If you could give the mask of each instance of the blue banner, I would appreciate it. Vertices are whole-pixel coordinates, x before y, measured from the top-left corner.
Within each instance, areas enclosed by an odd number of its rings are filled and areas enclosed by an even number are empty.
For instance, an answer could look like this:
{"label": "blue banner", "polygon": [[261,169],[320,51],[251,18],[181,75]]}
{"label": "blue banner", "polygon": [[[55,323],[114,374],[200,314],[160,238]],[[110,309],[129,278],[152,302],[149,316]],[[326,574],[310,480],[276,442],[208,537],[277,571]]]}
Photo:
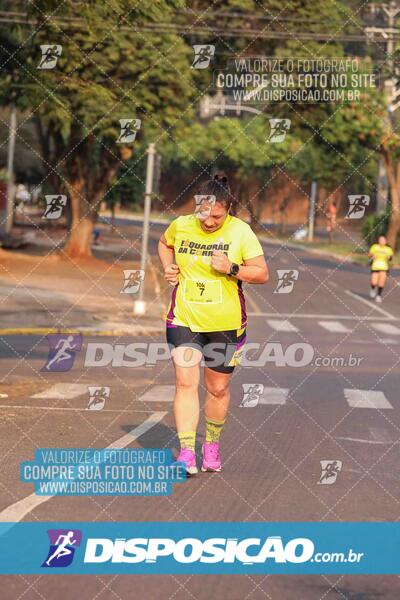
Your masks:
{"label": "blue banner", "polygon": [[38,523],[23,522],[19,523],[0,523],[0,574],[7,574],[259,574],[400,574],[400,523],[287,523],[248,522],[150,523],[99,522]]}

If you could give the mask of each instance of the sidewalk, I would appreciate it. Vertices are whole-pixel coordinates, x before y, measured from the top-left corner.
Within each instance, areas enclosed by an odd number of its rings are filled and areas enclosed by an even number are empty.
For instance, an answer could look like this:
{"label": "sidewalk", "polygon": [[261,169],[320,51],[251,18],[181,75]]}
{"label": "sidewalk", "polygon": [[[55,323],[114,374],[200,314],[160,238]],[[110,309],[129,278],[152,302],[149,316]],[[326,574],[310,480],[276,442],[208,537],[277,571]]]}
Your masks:
{"label": "sidewalk", "polygon": [[137,295],[121,293],[124,280],[123,269],[139,269],[138,261],[122,261],[113,264],[95,259],[73,263],[55,254],[48,256],[37,256],[0,250],[0,288],[2,299],[0,303],[0,334],[42,334],[69,331],[77,331],[92,335],[136,335],[157,334],[164,331],[163,317],[167,300],[160,286],[159,276],[151,260],[146,272],[144,297],[147,302],[146,316],[140,317],[133,315],[133,305]]}

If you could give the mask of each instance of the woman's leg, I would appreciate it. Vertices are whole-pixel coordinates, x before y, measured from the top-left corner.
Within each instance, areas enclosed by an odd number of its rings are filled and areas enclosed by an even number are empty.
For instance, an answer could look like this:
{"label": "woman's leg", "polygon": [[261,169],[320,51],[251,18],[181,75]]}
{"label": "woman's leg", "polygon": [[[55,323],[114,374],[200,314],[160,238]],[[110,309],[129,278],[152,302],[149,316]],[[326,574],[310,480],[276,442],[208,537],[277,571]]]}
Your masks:
{"label": "woman's leg", "polygon": [[378,288],[377,299],[381,300],[381,296],[386,283],[387,277],[387,272],[385,271],[380,271],[378,274]]}
{"label": "woman's leg", "polygon": [[205,385],[206,389],[205,412],[206,419],[210,419],[218,421],[224,421],[228,412],[230,397],[230,390],[229,388],[231,373],[221,373],[206,367],[205,370]]}
{"label": "woman's leg", "polygon": [[374,299],[375,298],[377,294],[378,278],[379,273],[371,271],[370,280],[370,286],[371,288],[370,293],[370,297]]}
{"label": "woman's leg", "polygon": [[229,406],[230,396],[229,386],[231,374],[223,373],[218,372],[206,367],[205,370],[205,378],[206,396],[205,405],[206,427],[206,440],[203,446],[203,454],[202,471],[218,472],[222,469],[219,448],[219,440],[226,418]]}
{"label": "woman's leg", "polygon": [[199,402],[198,389],[200,377],[200,363],[202,355],[200,351],[193,348],[181,346],[172,350],[172,356],[175,368],[176,382],[176,390],[174,400],[174,409],[175,421],[178,434],[195,433],[197,429],[199,418]]}

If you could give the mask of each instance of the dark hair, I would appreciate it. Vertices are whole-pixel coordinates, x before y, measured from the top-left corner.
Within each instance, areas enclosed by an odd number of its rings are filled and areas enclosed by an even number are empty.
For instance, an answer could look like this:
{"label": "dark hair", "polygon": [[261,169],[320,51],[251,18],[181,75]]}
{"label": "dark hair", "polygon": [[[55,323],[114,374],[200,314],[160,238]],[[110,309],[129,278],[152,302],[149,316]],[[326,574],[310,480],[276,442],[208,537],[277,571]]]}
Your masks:
{"label": "dark hair", "polygon": [[224,205],[231,214],[235,214],[235,202],[230,189],[227,176],[224,172],[217,172],[214,176],[214,178],[202,183],[199,193],[203,195],[214,195],[216,198],[216,202]]}

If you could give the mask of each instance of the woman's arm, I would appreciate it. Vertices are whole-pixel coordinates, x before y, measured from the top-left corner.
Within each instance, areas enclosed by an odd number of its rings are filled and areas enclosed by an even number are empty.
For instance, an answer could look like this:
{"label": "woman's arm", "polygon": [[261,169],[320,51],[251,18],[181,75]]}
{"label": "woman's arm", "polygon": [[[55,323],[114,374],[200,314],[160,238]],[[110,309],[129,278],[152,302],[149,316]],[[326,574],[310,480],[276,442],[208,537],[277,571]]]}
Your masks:
{"label": "woman's arm", "polygon": [[174,249],[168,246],[164,235],[162,235],[159,241],[158,246],[158,252],[160,260],[164,269],[167,266],[174,263]]}
{"label": "woman's arm", "polygon": [[158,254],[164,270],[164,276],[167,281],[174,286],[178,284],[179,268],[174,262],[174,249],[168,246],[164,235],[162,235],[159,241],[158,246]]}
{"label": "woman's arm", "polygon": [[[243,282],[255,284],[262,284],[267,282],[269,278],[268,268],[264,256],[262,255],[251,259],[245,260],[243,264],[239,266],[239,271],[235,277]],[[229,274],[232,263],[222,251],[215,250],[212,257],[211,266],[220,273]]]}

